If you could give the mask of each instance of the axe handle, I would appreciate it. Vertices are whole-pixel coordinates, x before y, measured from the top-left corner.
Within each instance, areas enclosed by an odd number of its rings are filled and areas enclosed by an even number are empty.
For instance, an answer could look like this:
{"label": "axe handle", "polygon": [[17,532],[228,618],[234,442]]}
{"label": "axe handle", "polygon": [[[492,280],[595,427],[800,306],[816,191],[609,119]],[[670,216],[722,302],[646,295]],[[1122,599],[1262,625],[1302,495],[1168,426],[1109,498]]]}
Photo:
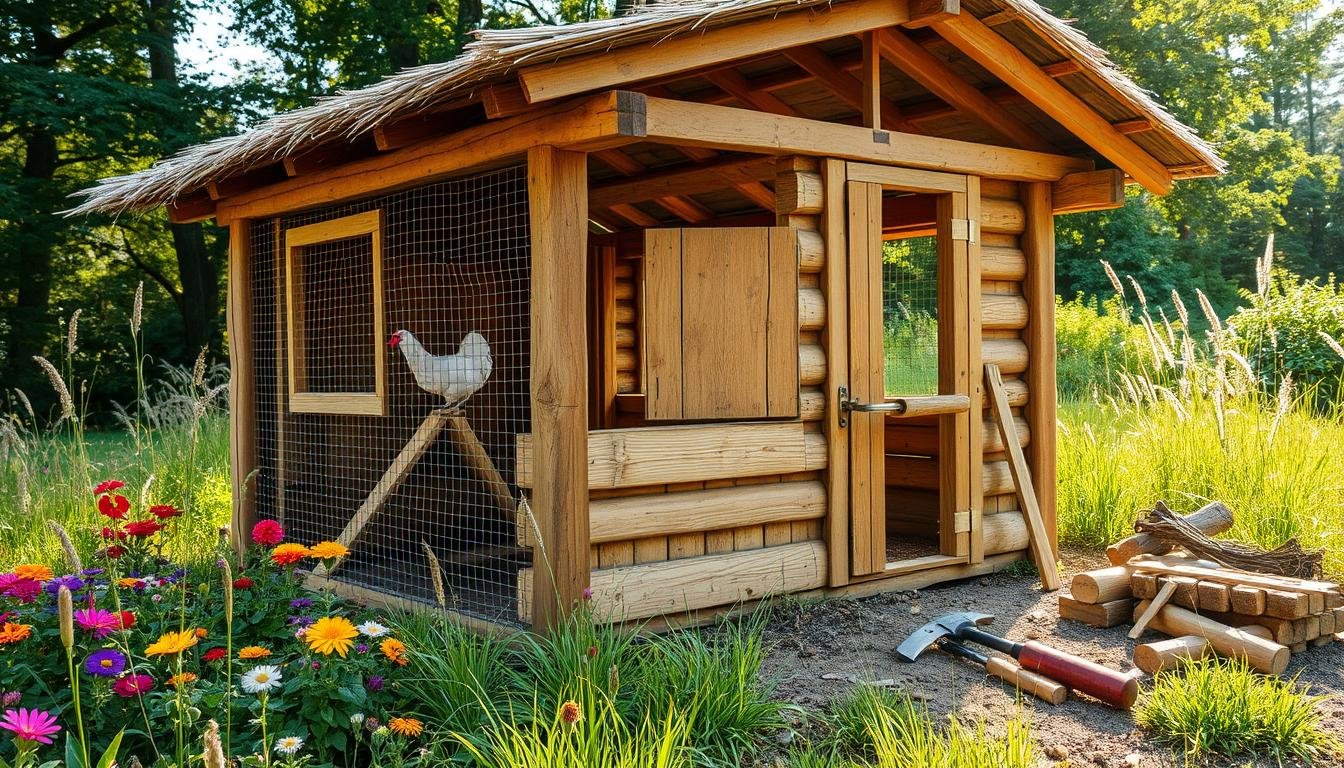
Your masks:
{"label": "axe handle", "polygon": [[1002,657],[990,657],[985,666],[987,672],[1013,685],[1020,690],[1055,705],[1062,704],[1067,697],[1068,690],[1064,685],[1043,676],[1022,668],[1011,661]]}
{"label": "axe handle", "polygon": [[1017,658],[1023,668],[1059,682],[1071,689],[1090,695],[1109,705],[1122,709],[1130,709],[1138,696],[1138,684],[1135,678],[1110,669],[1090,661],[1035,641],[1024,643]]}

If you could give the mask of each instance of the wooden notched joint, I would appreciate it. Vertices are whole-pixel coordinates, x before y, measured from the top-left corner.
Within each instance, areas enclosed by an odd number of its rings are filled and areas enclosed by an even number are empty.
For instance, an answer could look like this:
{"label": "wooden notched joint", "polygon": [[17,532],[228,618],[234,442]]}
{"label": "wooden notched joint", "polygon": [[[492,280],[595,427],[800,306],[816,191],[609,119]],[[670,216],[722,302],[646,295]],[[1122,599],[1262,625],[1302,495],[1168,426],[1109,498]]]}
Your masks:
{"label": "wooden notched joint", "polygon": [[978,220],[962,219],[953,218],[950,223],[951,225],[951,239],[958,241],[966,241],[972,244],[976,244],[980,242],[980,225]]}
{"label": "wooden notched joint", "polygon": [[903,26],[910,28],[924,27],[935,22],[958,16],[960,12],[960,0],[909,0],[909,19]]}
{"label": "wooden notched joint", "polygon": [[617,128],[620,135],[642,137],[647,135],[647,96],[642,93],[631,91],[616,91]]}

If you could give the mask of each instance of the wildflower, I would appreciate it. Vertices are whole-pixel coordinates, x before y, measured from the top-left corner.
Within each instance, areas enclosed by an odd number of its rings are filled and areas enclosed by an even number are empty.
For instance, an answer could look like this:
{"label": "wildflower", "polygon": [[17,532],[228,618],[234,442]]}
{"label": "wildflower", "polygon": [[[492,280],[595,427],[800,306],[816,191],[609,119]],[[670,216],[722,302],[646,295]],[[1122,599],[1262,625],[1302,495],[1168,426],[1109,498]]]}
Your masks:
{"label": "wildflower", "polygon": [[190,672],[184,672],[173,675],[164,682],[169,686],[176,687],[192,683],[198,680],[198,676]]}
{"label": "wildflower", "polygon": [[303,638],[312,650],[323,655],[329,655],[334,652],[343,658],[354,645],[353,639],[357,634],[357,630],[349,620],[339,617],[322,617],[308,628]]}
{"label": "wildflower", "polygon": [[368,678],[366,686],[370,692],[377,692],[383,690],[385,682],[385,678],[380,675],[373,675]]}
{"label": "wildflower", "polygon": [[156,641],[147,647],[144,653],[148,656],[167,656],[176,655],[196,645],[199,641],[194,632],[190,631],[179,632],[171,631],[164,634]]}
{"label": "wildflower", "polygon": [[366,654],[369,650],[369,646],[363,643],[359,643],[355,648],[356,652],[360,654]]}
{"label": "wildflower", "polygon": [[119,494],[107,494],[99,497],[97,504],[99,512],[110,519],[117,520],[124,519],[129,509],[129,502],[126,497]]}
{"label": "wildflower", "polygon": [[567,700],[561,707],[559,713],[561,721],[571,726],[575,725],[582,720],[582,713],[578,703],[572,700]]}
{"label": "wildflower", "polygon": [[84,577],[96,577],[104,574],[106,569],[98,568],[88,568],[82,570],[80,575]]}
{"label": "wildflower", "polygon": [[117,585],[123,588],[132,589],[142,588],[147,585],[142,579],[131,577],[123,577],[118,580]]}
{"label": "wildflower", "polygon": [[249,576],[240,576],[232,582],[232,586],[236,589],[244,590],[252,588],[254,586],[254,582]]}
{"label": "wildflower", "polygon": [[53,572],[48,566],[37,564],[22,564],[15,567],[12,574],[19,579],[28,579],[41,582],[46,581],[53,578]]}
{"label": "wildflower", "polygon": [[400,641],[394,638],[389,638],[380,643],[380,650],[387,659],[400,666],[405,666],[409,663],[406,654],[406,646]]}
{"label": "wildflower", "polygon": [[180,516],[182,511],[171,505],[155,505],[150,507],[149,513],[160,520],[165,520]]}
{"label": "wildflower", "polygon": [[227,649],[222,647],[216,647],[205,651],[202,656],[202,660],[208,663],[211,663],[222,660],[227,657]]}
{"label": "wildflower", "polygon": [[6,710],[0,722],[0,728],[14,733],[16,739],[49,745],[53,743],[51,737],[62,729],[56,723],[56,718],[48,712],[38,710],[18,709]]}
{"label": "wildflower", "polygon": [[263,646],[257,646],[247,646],[241,649],[238,653],[239,660],[254,660],[269,657],[272,652],[267,648]]}
{"label": "wildflower", "polygon": [[382,727],[380,722],[376,717],[370,716],[365,719],[364,724],[365,729],[371,733],[376,731]]}
{"label": "wildflower", "polygon": [[21,578],[13,581],[4,589],[3,595],[16,599],[22,603],[32,603],[42,591],[41,583],[33,579]]}
{"label": "wildflower", "polygon": [[273,546],[282,542],[284,535],[284,531],[281,525],[273,520],[260,520],[253,528],[251,534],[252,541],[257,544],[265,546]]}
{"label": "wildflower", "polygon": [[595,645],[591,645],[587,650],[586,654],[587,658],[591,659],[595,658],[598,654],[598,647]]}
{"label": "wildflower", "polygon": [[277,739],[274,745],[274,749],[277,753],[289,756],[295,755],[303,746],[304,742],[302,738],[298,736],[288,736]]}
{"label": "wildflower", "polygon": [[82,630],[93,635],[96,639],[101,640],[108,635],[122,627],[122,622],[118,615],[102,609],[91,607],[74,612],[74,620]]}
{"label": "wildflower", "polygon": [[197,639],[201,639],[205,638],[208,634],[207,630],[203,627],[196,627],[193,632]]}
{"label": "wildflower", "polygon": [[150,598],[152,602],[157,603],[161,602],[163,598],[162,594],[154,593]]}
{"label": "wildflower", "polygon": [[134,614],[129,611],[124,610],[119,613],[119,621],[122,629],[128,629],[134,626],[136,622]]}
{"label": "wildflower", "polygon": [[125,482],[118,480],[110,479],[104,481],[94,488],[93,492],[95,496],[105,494],[119,489],[125,487]]}
{"label": "wildflower", "polygon": [[141,674],[132,674],[120,678],[114,683],[113,690],[120,696],[124,698],[132,698],[148,692],[153,688],[154,682],[152,676]]}
{"label": "wildflower", "polygon": [[125,540],[126,536],[125,532],[121,530],[108,527],[103,527],[100,532],[100,537],[104,540],[108,541],[113,540]]}
{"label": "wildflower", "polygon": [[32,635],[32,626],[27,624],[22,624],[9,622],[5,622],[0,628],[0,645],[14,644],[27,639]]}
{"label": "wildflower", "polygon": [[302,609],[311,608],[314,604],[312,600],[308,598],[298,598],[291,600],[290,605],[291,609]]}
{"label": "wildflower", "polygon": [[282,680],[282,675],[279,667],[272,665],[260,665],[241,675],[241,686],[246,693],[255,694],[268,693],[280,687]]}
{"label": "wildflower", "polygon": [[418,736],[423,730],[423,723],[418,719],[406,717],[391,718],[388,724],[389,729],[398,734],[409,738]]}
{"label": "wildflower", "polygon": [[270,556],[271,560],[278,566],[289,566],[299,562],[311,553],[308,548],[296,543],[282,543],[274,548]]}
{"label": "wildflower", "polygon": [[22,700],[22,693],[19,691],[6,691],[0,697],[0,705],[7,708],[17,706]]}
{"label": "wildflower", "polygon": [[314,671],[321,670],[322,666],[321,662],[317,661],[311,661],[310,668]]}
{"label": "wildflower", "polygon": [[125,554],[125,548],[119,545],[112,545],[105,550],[105,554],[108,559],[117,560]]}
{"label": "wildflower", "polygon": [[288,624],[292,626],[306,627],[311,625],[314,621],[313,616],[303,615],[297,615],[288,617]]}
{"label": "wildflower", "polygon": [[151,536],[160,531],[163,527],[158,521],[148,520],[135,521],[127,523],[124,528],[127,534],[141,538]]}
{"label": "wildflower", "polygon": [[88,674],[98,677],[115,677],[123,672],[127,663],[126,657],[116,649],[105,648],[95,651],[89,655],[84,664],[84,668]]}
{"label": "wildflower", "polygon": [[357,626],[358,631],[363,635],[370,638],[375,638],[383,636],[389,632],[388,628],[374,621],[367,621]]}
{"label": "wildflower", "polygon": [[45,591],[53,595],[57,595],[62,587],[67,588],[71,593],[76,592],[82,589],[86,586],[85,582],[77,576],[72,574],[67,574],[48,580],[44,587]]}
{"label": "wildflower", "polygon": [[331,541],[324,541],[310,547],[309,552],[311,557],[323,560],[344,557],[349,553],[349,549],[345,546],[337,542]]}
{"label": "wildflower", "polygon": [[366,716],[362,713],[357,712],[350,716],[350,721],[353,726],[357,727],[363,724]]}
{"label": "wildflower", "polygon": [[593,591],[591,587],[585,587],[582,592],[582,597],[584,601],[590,601],[593,596]]}

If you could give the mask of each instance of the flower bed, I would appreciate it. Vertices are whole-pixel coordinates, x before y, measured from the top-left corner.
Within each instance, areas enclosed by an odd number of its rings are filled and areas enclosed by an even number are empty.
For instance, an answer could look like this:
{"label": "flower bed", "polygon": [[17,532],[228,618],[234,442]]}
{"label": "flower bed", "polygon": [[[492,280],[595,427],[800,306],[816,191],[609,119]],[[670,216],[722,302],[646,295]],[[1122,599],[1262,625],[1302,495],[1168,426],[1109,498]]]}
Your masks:
{"label": "flower bed", "polygon": [[62,748],[65,763],[93,766],[110,747],[124,766],[133,754],[144,764],[182,766],[200,759],[203,742],[207,767],[241,758],[245,764],[271,766],[413,763],[421,724],[404,712],[397,681],[407,663],[407,649],[379,617],[326,593],[305,590],[300,569],[306,562],[335,560],[347,552],[338,542],[321,542],[309,547],[285,540],[283,528],[272,520],[257,523],[241,561],[221,540],[214,565],[186,568],[163,557],[182,512],[169,505],[150,506],[136,519],[118,480],[97,486],[92,500],[105,520],[94,562],[84,566],[69,545],[70,573],[57,574],[44,564],[19,563],[0,576],[0,726],[10,743],[0,745],[0,765],[31,766]]}

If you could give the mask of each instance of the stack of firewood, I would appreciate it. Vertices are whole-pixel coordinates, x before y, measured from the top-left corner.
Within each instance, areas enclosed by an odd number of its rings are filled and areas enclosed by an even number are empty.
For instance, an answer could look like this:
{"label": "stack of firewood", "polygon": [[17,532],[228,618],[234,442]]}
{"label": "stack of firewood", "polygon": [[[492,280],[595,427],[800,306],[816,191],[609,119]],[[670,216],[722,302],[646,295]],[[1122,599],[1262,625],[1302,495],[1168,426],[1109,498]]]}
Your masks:
{"label": "stack of firewood", "polygon": [[[1286,667],[1290,654],[1337,641],[1344,642],[1344,594],[1336,583],[1231,567],[1195,556],[1176,547],[1174,542],[1141,532],[1107,548],[1112,567],[1077,574],[1059,602],[1059,616],[1097,627],[1112,627],[1133,622],[1130,638],[1137,638],[1149,628],[1171,635],[1173,639],[1139,645],[1135,650],[1134,663],[1151,675],[1179,660],[1212,653],[1243,657],[1259,670],[1278,674]],[[1208,553],[1208,537],[1231,528],[1232,516],[1225,506],[1214,503],[1181,518],[1181,525],[1200,532],[1202,544],[1194,549]],[[1285,563],[1280,570],[1298,566]]]}

